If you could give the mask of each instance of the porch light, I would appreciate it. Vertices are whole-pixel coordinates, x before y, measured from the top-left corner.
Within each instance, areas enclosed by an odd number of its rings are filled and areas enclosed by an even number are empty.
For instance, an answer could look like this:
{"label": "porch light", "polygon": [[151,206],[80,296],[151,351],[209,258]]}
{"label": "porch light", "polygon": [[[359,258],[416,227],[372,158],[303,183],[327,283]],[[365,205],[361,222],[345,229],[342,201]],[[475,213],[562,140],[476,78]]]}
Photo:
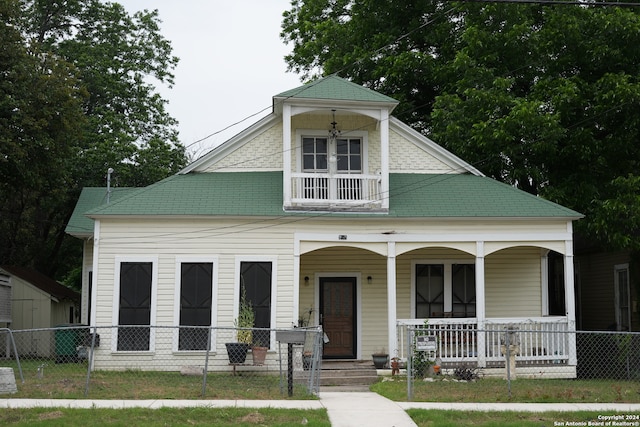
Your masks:
{"label": "porch light", "polygon": [[367,282],[368,284],[372,284],[373,279],[372,276],[368,276],[367,278]]}
{"label": "porch light", "polygon": [[331,124],[328,135],[329,135],[329,138],[334,140],[339,136],[341,135],[341,131],[337,128],[337,123],[335,118],[335,114],[336,110],[332,108],[333,120],[330,124]]}
{"label": "porch light", "polygon": [[304,285],[307,286],[309,285],[309,276],[305,276],[304,279]]}

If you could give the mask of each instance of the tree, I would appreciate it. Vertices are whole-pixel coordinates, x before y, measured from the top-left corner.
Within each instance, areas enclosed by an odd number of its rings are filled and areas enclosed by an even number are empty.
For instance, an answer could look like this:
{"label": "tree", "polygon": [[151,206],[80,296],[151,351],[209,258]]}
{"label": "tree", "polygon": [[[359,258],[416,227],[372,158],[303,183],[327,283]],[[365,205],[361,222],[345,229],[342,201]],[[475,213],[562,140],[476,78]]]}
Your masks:
{"label": "tree", "polygon": [[171,44],[160,35],[158,11],[128,14],[120,4],[88,0],[0,0],[0,13],[4,21],[0,32],[0,97],[0,140],[2,156],[0,160],[0,261],[30,267],[57,278],[62,278],[79,263],[80,248],[76,240],[64,235],[64,229],[83,186],[104,186],[107,167],[115,168],[118,184],[124,186],[147,185],[176,172],[186,164],[185,149],[177,140],[176,122],[165,110],[166,101],[156,93],[155,84],[173,84],[173,69],[179,60],[171,54]]}
{"label": "tree", "polygon": [[72,67],[53,56],[31,49],[16,28],[18,13],[17,1],[1,0],[0,5],[0,14],[3,23],[0,27],[0,69],[3,75],[0,86],[0,195],[2,202],[0,208],[0,249],[2,263],[31,265],[36,262],[44,262],[59,243],[56,232],[65,219],[66,189],[72,179],[68,165],[80,140],[85,119],[81,107],[86,94],[74,77]]}
{"label": "tree", "polygon": [[[147,149],[152,140],[163,141],[162,147],[168,151],[168,156],[183,157],[182,162],[172,162],[171,173],[185,165],[184,149],[178,142],[176,122],[165,110],[166,100],[156,93],[153,81],[171,86],[174,81],[173,71],[179,59],[171,54],[171,44],[160,35],[158,11],[144,11],[129,15],[119,3],[103,3],[97,0],[25,0],[24,30],[42,49],[62,57],[78,69],[79,78],[89,94],[83,106],[87,119],[85,144],[80,147],[77,176],[82,185],[103,185],[102,176],[109,166],[122,175],[119,181],[122,185],[133,185],[126,178],[132,174],[124,172],[134,163],[140,149]],[[158,164],[159,168],[164,170],[166,165]]]}
{"label": "tree", "polygon": [[[290,11],[284,14],[282,38],[294,44],[292,53],[286,57],[289,67],[308,75],[336,73],[396,98],[409,108],[395,112],[399,117],[494,178],[575,209],[586,215],[586,220],[577,222],[577,230],[613,247],[638,248],[640,243],[634,221],[628,222],[630,212],[623,209],[625,203],[637,199],[640,124],[637,106],[640,100],[640,83],[636,65],[640,60],[640,9],[632,8],[534,5],[529,4],[451,3],[425,0],[399,6],[387,0],[338,1],[294,0]],[[607,221],[614,216],[620,221]]]}

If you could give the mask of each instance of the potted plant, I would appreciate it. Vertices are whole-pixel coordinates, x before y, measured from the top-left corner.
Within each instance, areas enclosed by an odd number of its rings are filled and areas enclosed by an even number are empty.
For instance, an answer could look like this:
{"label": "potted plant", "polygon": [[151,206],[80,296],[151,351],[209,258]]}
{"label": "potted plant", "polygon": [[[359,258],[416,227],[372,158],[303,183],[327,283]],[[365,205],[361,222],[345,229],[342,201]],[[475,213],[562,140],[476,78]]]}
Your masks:
{"label": "potted plant", "polygon": [[267,343],[269,338],[264,336],[269,334],[269,330],[255,330],[254,333],[254,342],[252,350],[253,365],[258,366],[264,365],[266,358],[266,356],[268,349]]}
{"label": "potted plant", "polygon": [[389,356],[386,352],[384,348],[382,348],[377,352],[372,354],[372,357],[373,363],[376,369],[383,369],[387,365]]}
{"label": "potted plant", "polygon": [[225,343],[227,350],[230,364],[242,364],[245,362],[248,351],[252,344],[252,340],[253,336],[251,328],[254,328],[255,318],[255,314],[252,306],[249,301],[246,300],[246,293],[244,287],[242,287],[239,311],[238,316],[234,321],[234,325],[236,330],[237,341],[232,343]]}

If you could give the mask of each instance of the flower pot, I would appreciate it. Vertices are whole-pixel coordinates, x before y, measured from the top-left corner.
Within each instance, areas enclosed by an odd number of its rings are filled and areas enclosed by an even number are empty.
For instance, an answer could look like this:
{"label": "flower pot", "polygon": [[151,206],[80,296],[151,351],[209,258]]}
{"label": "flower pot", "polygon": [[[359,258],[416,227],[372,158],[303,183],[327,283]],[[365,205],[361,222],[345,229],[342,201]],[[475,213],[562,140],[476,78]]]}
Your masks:
{"label": "flower pot", "polygon": [[264,365],[266,358],[268,348],[267,347],[257,346],[253,346],[252,351],[253,365],[259,366]]}
{"label": "flower pot", "polygon": [[304,370],[308,370],[311,369],[313,360],[312,361],[313,357],[312,354],[309,352],[305,352],[303,355],[302,361],[303,363],[303,368]]}
{"label": "flower pot", "polygon": [[433,369],[435,375],[439,375],[440,371],[440,367],[439,365],[435,365],[434,364]]}
{"label": "flower pot", "polygon": [[372,357],[373,363],[376,369],[382,369],[387,365],[388,359],[388,354],[373,354]]}
{"label": "flower pot", "polygon": [[246,356],[250,346],[246,343],[226,343],[225,345],[227,349],[228,356],[230,364],[242,364],[246,361]]}

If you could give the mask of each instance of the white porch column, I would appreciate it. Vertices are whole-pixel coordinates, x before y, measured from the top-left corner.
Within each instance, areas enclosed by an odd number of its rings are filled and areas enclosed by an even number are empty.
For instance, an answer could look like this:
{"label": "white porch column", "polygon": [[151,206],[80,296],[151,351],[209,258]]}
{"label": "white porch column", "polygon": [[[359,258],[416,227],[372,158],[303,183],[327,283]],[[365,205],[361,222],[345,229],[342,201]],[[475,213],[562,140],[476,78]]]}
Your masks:
{"label": "white porch column", "polygon": [[299,305],[300,271],[300,257],[299,253],[294,254],[293,273],[293,292],[292,299],[293,297],[292,311],[292,325],[297,326],[298,322],[299,314]]}
{"label": "white porch column", "polygon": [[390,160],[389,123],[389,111],[385,109],[381,110],[380,127],[381,151],[381,185],[380,192],[382,199],[382,209],[389,209],[389,171],[390,169],[389,164]]}
{"label": "white porch column", "polygon": [[568,363],[571,367],[577,365],[576,341],[576,337],[574,333],[576,329],[575,308],[574,268],[573,245],[572,239],[565,241],[564,270],[565,292],[565,304],[569,335],[568,345],[569,349],[569,356]]}
{"label": "white porch column", "polygon": [[396,320],[397,316],[396,307],[396,246],[395,242],[388,242],[387,269],[387,293],[388,315],[388,345],[390,357],[393,357],[399,354],[397,335],[397,331]]}
{"label": "white porch column", "polygon": [[292,189],[291,170],[292,143],[291,138],[291,106],[287,104],[284,104],[282,114],[283,138],[282,144],[283,144],[283,188],[284,206],[291,206],[291,187]]}
{"label": "white porch column", "polygon": [[475,268],[476,290],[476,307],[477,329],[483,332],[478,332],[477,337],[477,353],[478,367],[486,367],[486,342],[485,323],[486,316],[485,303],[485,268],[484,245],[484,241],[476,241],[476,264]]}

